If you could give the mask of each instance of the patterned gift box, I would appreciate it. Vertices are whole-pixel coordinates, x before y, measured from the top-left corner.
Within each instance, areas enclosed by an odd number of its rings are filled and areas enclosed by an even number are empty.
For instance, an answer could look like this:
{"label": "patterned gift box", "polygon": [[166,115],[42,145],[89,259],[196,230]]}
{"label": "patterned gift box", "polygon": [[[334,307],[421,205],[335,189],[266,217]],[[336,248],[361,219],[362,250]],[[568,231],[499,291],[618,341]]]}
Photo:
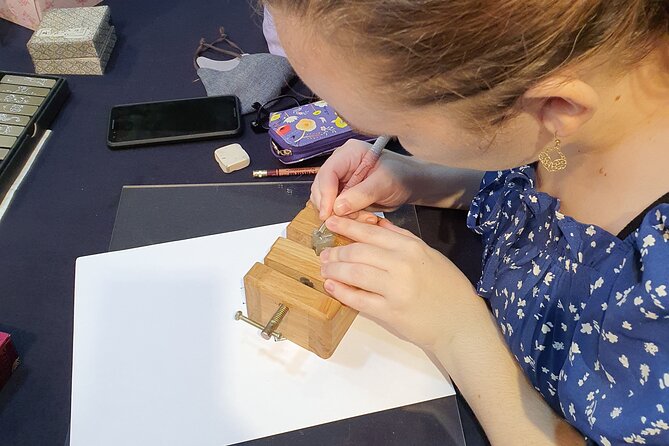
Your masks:
{"label": "patterned gift box", "polygon": [[101,51],[100,57],[83,57],[77,58],[55,59],[33,60],[35,67],[36,74],[68,74],[91,75],[103,75],[107,64],[110,57],[116,41],[115,28],[111,26],[108,33],[106,41]]}
{"label": "patterned gift box", "polygon": [[103,74],[107,63],[116,41],[116,35],[113,26],[109,24],[110,14],[108,6],[69,8],[52,9],[45,14],[39,28],[35,32],[27,45],[35,66],[36,73],[43,74]]}
{"label": "patterned gift box", "polygon": [[30,29],[34,30],[38,28],[44,12],[52,8],[60,8],[77,7],[94,6],[102,0],[0,0],[0,17]]}

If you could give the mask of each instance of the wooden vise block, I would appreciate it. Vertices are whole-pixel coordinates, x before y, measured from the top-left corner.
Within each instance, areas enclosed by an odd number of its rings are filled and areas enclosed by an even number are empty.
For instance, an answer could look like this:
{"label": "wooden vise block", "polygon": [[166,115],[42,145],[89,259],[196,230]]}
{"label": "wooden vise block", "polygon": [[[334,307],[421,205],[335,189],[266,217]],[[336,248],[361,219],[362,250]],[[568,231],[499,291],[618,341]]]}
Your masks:
{"label": "wooden vise block", "polygon": [[[312,240],[313,231],[319,229],[323,222],[319,218],[318,211],[313,204],[309,201],[304,209],[298,213],[296,217],[288,226],[286,230],[287,234],[287,238],[313,249]],[[342,246],[353,242],[350,238],[335,234],[334,246]]]}
{"label": "wooden vise block", "polygon": [[321,265],[318,257],[313,250],[289,239],[282,238],[278,238],[264,259],[264,264],[269,267],[306,285],[324,294],[327,294],[323,286],[324,281],[320,274]]}
{"label": "wooden vise block", "polygon": [[[311,247],[311,235],[321,224],[316,211],[309,203],[288,226],[294,229],[287,232],[288,238],[278,238],[262,263],[256,263],[244,277],[248,317],[254,325],[264,327],[264,337],[269,338],[272,334],[283,337],[324,358],[330,357],[357,315],[356,311],[342,304],[325,293],[323,286],[324,280],[320,274],[320,260]],[[336,243],[345,244],[348,239],[340,236]]]}

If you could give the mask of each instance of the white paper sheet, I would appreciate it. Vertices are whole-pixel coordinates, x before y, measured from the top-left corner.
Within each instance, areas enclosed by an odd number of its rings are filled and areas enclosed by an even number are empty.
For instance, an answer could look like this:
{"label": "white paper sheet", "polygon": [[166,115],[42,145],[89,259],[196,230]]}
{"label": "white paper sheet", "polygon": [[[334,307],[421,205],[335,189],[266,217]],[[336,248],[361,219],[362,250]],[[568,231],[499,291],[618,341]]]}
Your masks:
{"label": "white paper sheet", "polygon": [[398,339],[364,317],[358,316],[331,359],[325,360],[289,342],[264,341],[254,328],[233,318],[235,310],[245,310],[242,278],[255,261],[261,261],[276,238],[284,233],[286,224],[282,224],[79,258],[76,267],[71,428],[71,446],[138,445],[225,445],[454,394],[452,386],[419,348]]}

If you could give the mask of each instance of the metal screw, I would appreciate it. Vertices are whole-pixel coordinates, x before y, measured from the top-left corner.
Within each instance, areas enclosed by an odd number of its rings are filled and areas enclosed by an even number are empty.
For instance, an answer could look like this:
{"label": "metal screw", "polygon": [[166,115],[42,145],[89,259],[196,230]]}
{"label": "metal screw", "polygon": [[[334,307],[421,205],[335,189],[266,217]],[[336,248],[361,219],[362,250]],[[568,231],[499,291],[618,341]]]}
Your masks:
{"label": "metal screw", "polygon": [[[265,328],[264,326],[248,318],[243,315],[242,311],[237,311],[234,316],[235,320],[240,320],[245,322],[261,330]],[[285,340],[281,333],[277,332],[272,332],[270,336],[274,337],[275,341],[280,341]]]}
{"label": "metal screw", "polygon": [[288,307],[283,304],[280,304],[279,307],[270,320],[261,332],[261,336],[266,340],[270,339],[271,335],[281,322],[283,318],[288,311]]}

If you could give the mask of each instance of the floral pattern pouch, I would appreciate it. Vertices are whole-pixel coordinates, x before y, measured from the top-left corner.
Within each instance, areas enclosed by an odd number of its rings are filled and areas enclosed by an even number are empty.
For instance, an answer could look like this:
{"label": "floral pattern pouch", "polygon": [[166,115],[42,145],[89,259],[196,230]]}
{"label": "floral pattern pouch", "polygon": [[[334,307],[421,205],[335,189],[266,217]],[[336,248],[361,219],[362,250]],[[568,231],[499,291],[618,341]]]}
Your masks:
{"label": "floral pattern pouch", "polygon": [[330,153],[340,146],[347,140],[352,138],[364,140],[373,139],[356,133],[324,100],[313,103],[273,113],[270,116],[269,129],[271,149],[273,154],[284,164],[293,164],[314,157]]}

